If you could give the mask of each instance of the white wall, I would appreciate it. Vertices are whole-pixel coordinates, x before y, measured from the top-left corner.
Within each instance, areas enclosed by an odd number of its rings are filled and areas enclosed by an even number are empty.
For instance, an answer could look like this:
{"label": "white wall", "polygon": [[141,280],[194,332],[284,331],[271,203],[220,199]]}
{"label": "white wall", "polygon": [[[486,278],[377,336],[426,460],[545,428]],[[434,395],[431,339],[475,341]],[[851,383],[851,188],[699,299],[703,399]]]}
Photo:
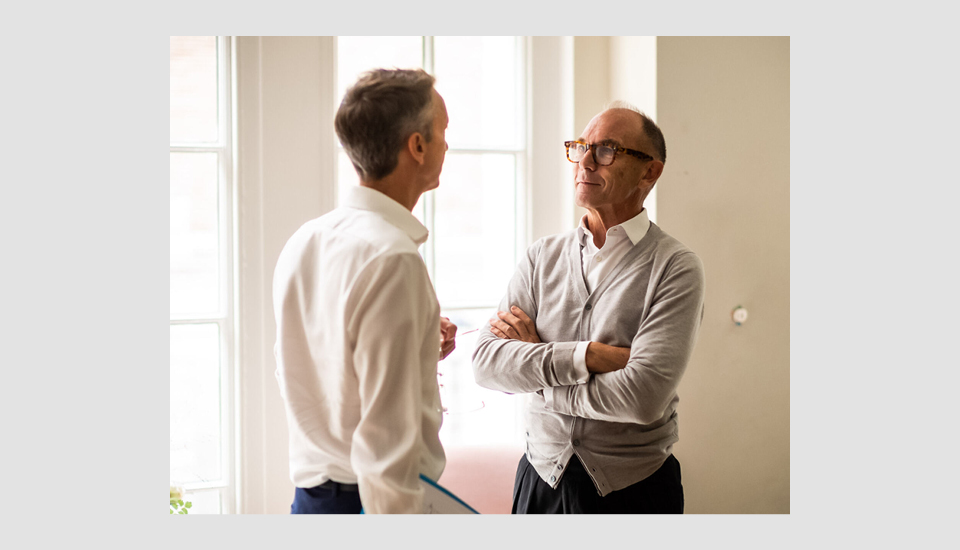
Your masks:
{"label": "white wall", "polygon": [[273,350],[275,335],[271,290],[274,265],[285,242],[301,224],[332,209],[335,201],[335,145],[330,129],[333,123],[334,83],[332,71],[321,70],[332,66],[334,53],[332,37],[238,37],[236,41],[237,106],[237,231],[239,243],[237,280],[239,311],[239,380],[237,397],[240,411],[239,513],[288,513],[294,490],[289,478],[287,426],[276,380]]}
{"label": "white wall", "polygon": [[[681,463],[688,513],[790,513],[790,225],[789,221],[790,131],[789,37],[661,37],[657,43],[657,111],[668,149],[666,168],[658,184],[659,226],[692,248],[705,263],[707,287],[705,314],[697,347],[679,390],[680,441],[674,450]],[[748,309],[749,319],[739,328],[731,321],[731,311],[739,304]]]}
{"label": "white wall", "polygon": [[[696,251],[705,264],[707,280],[706,311],[696,351],[679,391],[680,440],[674,451],[682,465],[687,513],[789,513],[789,38],[605,37],[575,37],[574,105],[577,135],[607,102],[620,99],[632,103],[652,117],[664,132],[669,155],[664,174],[645,203],[652,220]],[[741,304],[751,313],[748,322],[737,328],[730,319],[731,310]],[[584,211],[576,207],[573,225]]]}

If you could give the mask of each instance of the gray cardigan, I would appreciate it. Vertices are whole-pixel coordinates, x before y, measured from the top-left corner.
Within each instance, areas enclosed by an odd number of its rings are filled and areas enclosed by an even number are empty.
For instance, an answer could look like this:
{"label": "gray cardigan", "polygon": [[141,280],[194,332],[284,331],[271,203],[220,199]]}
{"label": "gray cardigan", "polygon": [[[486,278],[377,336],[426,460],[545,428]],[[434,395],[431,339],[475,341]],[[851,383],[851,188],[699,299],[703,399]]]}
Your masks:
{"label": "gray cardigan", "polygon": [[[474,377],[480,386],[509,393],[526,393],[524,417],[528,459],[543,480],[555,488],[570,457],[576,452],[602,496],[645,479],[660,467],[678,439],[677,388],[692,353],[703,314],[705,281],[702,263],[693,252],[652,223],[647,232],[591,294],[587,291],[582,272],[577,230],[542,238],[528,248],[498,308],[503,312],[515,304],[535,321],[541,344],[496,338],[487,325],[481,332],[473,357]],[[626,369],[591,376],[587,383],[578,385],[573,365],[574,348],[581,340],[632,348]],[[552,387],[553,399],[549,404],[539,390]]]}

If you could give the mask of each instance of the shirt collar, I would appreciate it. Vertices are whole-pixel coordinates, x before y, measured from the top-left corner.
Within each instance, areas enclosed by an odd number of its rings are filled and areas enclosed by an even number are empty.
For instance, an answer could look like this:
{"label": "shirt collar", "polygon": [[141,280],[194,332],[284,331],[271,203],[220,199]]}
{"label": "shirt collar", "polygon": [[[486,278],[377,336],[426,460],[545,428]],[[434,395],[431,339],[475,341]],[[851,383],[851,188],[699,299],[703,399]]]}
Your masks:
{"label": "shirt collar", "polygon": [[[614,227],[620,227],[634,246],[637,243],[644,237],[650,226],[647,210],[644,207],[641,212],[632,218]],[[586,214],[581,219],[578,228],[578,237],[582,245],[586,243],[588,238],[593,235],[586,226]],[[613,228],[609,228],[608,231]]]}
{"label": "shirt collar", "polygon": [[343,206],[374,212],[382,216],[384,220],[406,233],[419,247],[427,240],[429,233],[428,229],[409,211],[398,202],[377,190],[357,185],[351,187],[342,202]]}

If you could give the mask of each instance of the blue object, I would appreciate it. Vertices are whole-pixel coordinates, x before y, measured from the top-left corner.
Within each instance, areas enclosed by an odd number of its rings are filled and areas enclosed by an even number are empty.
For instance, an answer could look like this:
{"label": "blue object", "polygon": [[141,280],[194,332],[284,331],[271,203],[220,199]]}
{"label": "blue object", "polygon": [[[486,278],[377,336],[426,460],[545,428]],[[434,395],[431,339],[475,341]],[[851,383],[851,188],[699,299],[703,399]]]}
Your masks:
{"label": "blue object", "polygon": [[[432,480],[428,478],[422,474],[419,474],[420,479],[438,489],[469,510],[475,514],[479,514],[479,512],[473,508],[449,491]],[[361,509],[360,514],[365,514],[365,510]]]}

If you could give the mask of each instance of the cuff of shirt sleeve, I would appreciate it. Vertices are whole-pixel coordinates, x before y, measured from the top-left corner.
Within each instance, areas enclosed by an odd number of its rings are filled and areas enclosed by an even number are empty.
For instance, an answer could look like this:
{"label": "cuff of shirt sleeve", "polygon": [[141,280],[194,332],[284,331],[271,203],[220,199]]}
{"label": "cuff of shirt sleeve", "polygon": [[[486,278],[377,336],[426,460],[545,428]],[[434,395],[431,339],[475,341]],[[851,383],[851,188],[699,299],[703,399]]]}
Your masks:
{"label": "cuff of shirt sleeve", "polygon": [[542,394],[544,398],[545,402],[544,407],[548,410],[552,410],[553,404],[553,387],[547,387],[542,390]]}
{"label": "cuff of shirt sleeve", "polygon": [[557,342],[552,344],[553,352],[551,364],[554,378],[553,385],[558,386],[574,385],[578,383],[577,378],[580,374],[575,370],[574,361],[575,350],[580,342]]}
{"label": "cuff of shirt sleeve", "polygon": [[573,367],[575,372],[577,384],[586,384],[589,380],[590,374],[587,368],[585,357],[589,343],[591,342],[579,342],[574,351],[574,356]]}

